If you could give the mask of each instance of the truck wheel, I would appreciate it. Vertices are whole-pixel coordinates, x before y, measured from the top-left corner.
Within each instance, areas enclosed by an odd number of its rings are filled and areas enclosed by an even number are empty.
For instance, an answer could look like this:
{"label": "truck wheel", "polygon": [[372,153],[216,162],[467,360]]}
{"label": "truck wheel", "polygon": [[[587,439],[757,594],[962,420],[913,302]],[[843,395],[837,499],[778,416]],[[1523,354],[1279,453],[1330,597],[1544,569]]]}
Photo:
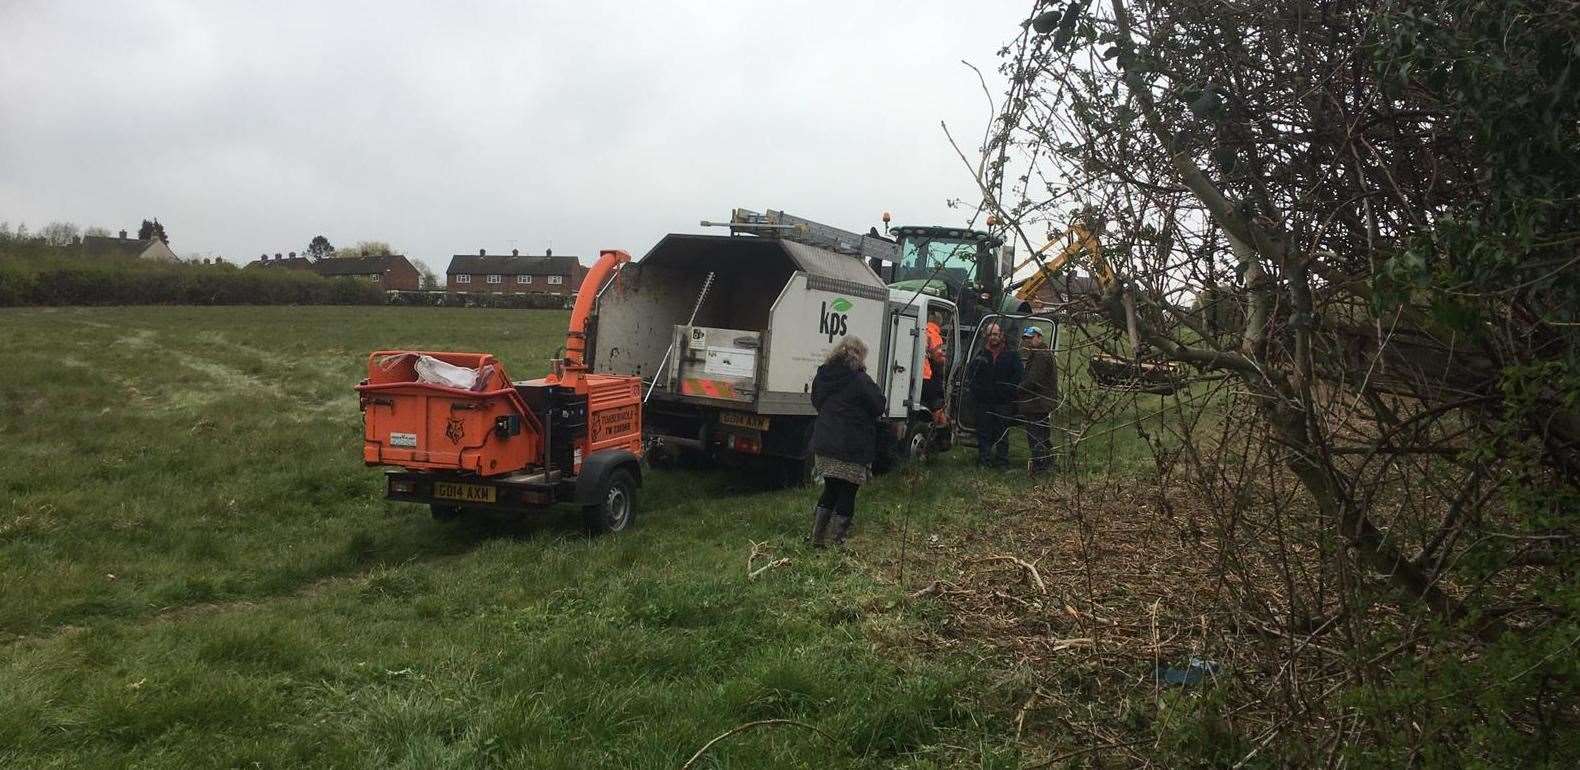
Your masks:
{"label": "truck wheel", "polygon": [[460,506],[437,504],[430,504],[430,510],[432,518],[436,521],[446,522],[456,520],[460,518],[462,510]]}
{"label": "truck wheel", "polygon": [[933,427],[930,422],[926,422],[919,419],[913,419],[908,423],[901,450],[910,463],[926,463],[930,458],[932,453],[933,435]]}
{"label": "truck wheel", "polygon": [[630,472],[624,468],[618,468],[610,472],[602,488],[599,502],[583,508],[583,517],[586,524],[595,534],[619,532],[627,528],[634,519],[636,498],[636,483]]}

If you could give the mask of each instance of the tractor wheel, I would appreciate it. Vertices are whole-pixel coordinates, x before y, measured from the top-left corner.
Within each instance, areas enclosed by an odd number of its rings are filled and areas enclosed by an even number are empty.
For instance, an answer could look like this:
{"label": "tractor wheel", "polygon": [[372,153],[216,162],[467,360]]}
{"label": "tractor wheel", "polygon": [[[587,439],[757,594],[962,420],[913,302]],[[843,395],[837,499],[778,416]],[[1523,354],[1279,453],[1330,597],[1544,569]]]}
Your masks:
{"label": "tractor wheel", "polygon": [[629,527],[635,517],[636,483],[630,472],[622,467],[610,472],[603,486],[599,502],[583,508],[584,522],[594,534],[619,532]]}
{"label": "tractor wheel", "polygon": [[438,504],[436,503],[429,506],[432,518],[436,521],[444,522],[453,521],[459,519],[463,509],[459,506]]}

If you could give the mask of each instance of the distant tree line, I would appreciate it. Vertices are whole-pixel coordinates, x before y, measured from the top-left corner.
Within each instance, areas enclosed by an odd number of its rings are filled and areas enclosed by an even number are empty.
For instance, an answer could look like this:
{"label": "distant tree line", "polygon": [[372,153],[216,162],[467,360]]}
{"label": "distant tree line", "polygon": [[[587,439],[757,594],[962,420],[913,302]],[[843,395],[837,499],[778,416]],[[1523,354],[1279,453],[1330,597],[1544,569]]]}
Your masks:
{"label": "distant tree line", "polygon": [[191,304],[195,305],[290,304],[383,304],[385,295],[377,286],[347,278],[326,278],[310,272],[287,270],[244,270],[234,264],[172,263],[117,256],[83,258],[79,237],[67,237],[67,228],[53,226],[43,228],[53,234],[34,236],[24,227],[0,226],[0,306]]}
{"label": "distant tree line", "polygon": [[[0,221],[0,306],[39,305],[170,304],[361,304],[444,305],[456,303],[445,299],[421,299],[410,297],[420,292],[385,293],[376,286],[346,278],[326,278],[307,271],[279,270],[241,270],[238,265],[219,259],[174,264],[101,254],[88,259],[81,248],[85,237],[113,237],[106,227],[80,227],[73,222],[53,221],[34,232],[26,225]],[[365,240],[339,250],[322,234],[311,239],[303,254],[312,260],[386,255],[396,253],[388,242]],[[158,219],[142,220],[138,239],[159,238],[168,244],[168,233]],[[528,301],[470,302],[466,306],[511,307],[559,307],[559,299],[543,303]],[[424,289],[440,288],[439,278],[424,263],[416,262]]]}

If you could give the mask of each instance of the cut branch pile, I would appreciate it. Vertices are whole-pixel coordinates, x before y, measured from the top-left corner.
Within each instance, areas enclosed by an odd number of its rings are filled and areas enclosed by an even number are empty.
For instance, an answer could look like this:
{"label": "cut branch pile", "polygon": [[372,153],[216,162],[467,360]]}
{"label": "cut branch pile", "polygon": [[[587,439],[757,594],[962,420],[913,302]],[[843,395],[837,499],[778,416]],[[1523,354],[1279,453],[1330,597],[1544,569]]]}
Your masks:
{"label": "cut branch pile", "polygon": [[[1117,490],[1078,492],[1074,484],[1060,483],[1013,493],[983,485],[984,507],[1003,516],[992,529],[932,541],[919,558],[929,563],[932,580],[907,594],[911,602],[938,602],[946,615],[918,639],[922,647],[941,653],[983,655],[1005,671],[1017,708],[1017,732],[1053,754],[1081,751],[1119,754],[1147,764],[1158,758],[1159,742],[1180,701],[1196,701],[1210,691],[1222,696],[1221,728],[1252,750],[1257,742],[1337,740],[1329,694],[1351,679],[1342,655],[1323,640],[1343,626],[1334,607],[1313,607],[1333,614],[1322,618],[1295,612],[1309,597],[1287,595],[1289,565],[1276,564],[1271,548],[1213,537],[1220,512],[1208,508],[1198,490],[1145,488],[1144,481],[1119,494]],[[1367,622],[1398,625],[1403,619],[1382,603],[1368,611]],[[1302,569],[1319,570],[1317,548],[1295,548]]]}

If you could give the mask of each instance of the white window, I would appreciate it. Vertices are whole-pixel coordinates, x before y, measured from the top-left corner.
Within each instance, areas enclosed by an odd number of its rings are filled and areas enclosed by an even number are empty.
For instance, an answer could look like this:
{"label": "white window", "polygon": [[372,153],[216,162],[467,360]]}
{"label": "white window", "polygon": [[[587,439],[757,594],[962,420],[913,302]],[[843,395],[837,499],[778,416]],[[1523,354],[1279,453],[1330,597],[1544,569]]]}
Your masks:
{"label": "white window", "polygon": [[532,276],[528,275],[516,275],[516,282],[519,284],[532,284]]}
{"label": "white window", "polygon": [[467,284],[471,282],[471,274],[458,274],[454,276],[456,283]]}
{"label": "white window", "polygon": [[549,275],[546,282],[551,285],[559,285],[564,283],[564,275]]}
{"label": "white window", "polygon": [[503,282],[503,278],[502,275],[496,274],[491,274],[487,276],[486,282],[490,284],[499,284]]}

